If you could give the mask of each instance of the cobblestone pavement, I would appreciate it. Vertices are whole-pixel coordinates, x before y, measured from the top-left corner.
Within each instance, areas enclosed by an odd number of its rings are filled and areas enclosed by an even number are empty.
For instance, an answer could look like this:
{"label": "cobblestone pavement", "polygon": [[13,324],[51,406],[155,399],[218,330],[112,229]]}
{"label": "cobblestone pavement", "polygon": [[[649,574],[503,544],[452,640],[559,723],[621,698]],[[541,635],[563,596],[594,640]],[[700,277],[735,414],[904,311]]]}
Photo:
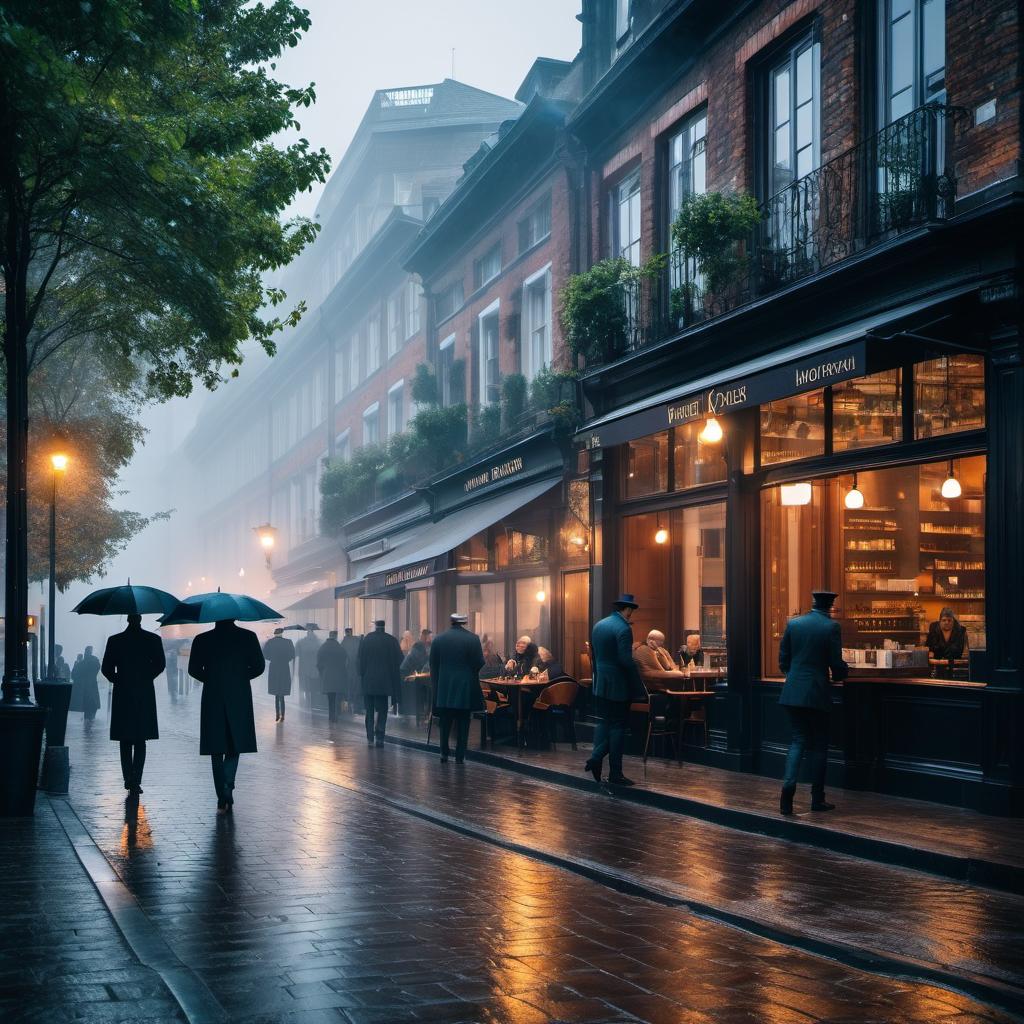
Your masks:
{"label": "cobblestone pavement", "polygon": [[[431,756],[392,748],[368,749],[359,734],[342,728],[331,743],[325,726],[293,712],[279,729],[264,706],[259,710],[260,755],[243,755],[233,816],[217,818],[208,762],[197,755],[198,692],[182,703],[160,707],[163,738],[151,745],[137,827],[126,826],[116,751],[99,722],[90,735],[72,715],[72,805],[172,952],[207,984],[233,1021],[251,1024],[276,1022],[598,1022],[632,1021],[730,1024],[734,1022],[1004,1022],[1014,1017],[938,986],[871,974],[606,885],[417,818],[388,802],[402,799],[514,838],[584,857],[614,856],[616,844],[597,840],[627,806],[472,765],[445,773]],[[763,853],[745,866],[746,881],[737,879],[729,850],[717,865],[707,863],[706,826],[642,807],[621,822],[617,869],[645,870],[646,851],[656,851],[658,864],[687,865],[735,901],[787,896],[798,866],[786,863],[782,850]],[[18,972],[17,942],[4,915],[5,967]],[[21,892],[22,906],[49,905],[52,894],[38,889]],[[966,903],[975,915],[977,941],[990,924],[982,907]],[[125,1019],[91,1012],[83,999],[73,1020]],[[132,962],[122,947],[103,958],[108,969]],[[874,871],[866,863],[835,857],[845,873]],[[937,930],[951,911],[948,903],[931,911]],[[51,927],[59,937],[75,923],[56,917]],[[0,892],[7,907],[9,878]]]}

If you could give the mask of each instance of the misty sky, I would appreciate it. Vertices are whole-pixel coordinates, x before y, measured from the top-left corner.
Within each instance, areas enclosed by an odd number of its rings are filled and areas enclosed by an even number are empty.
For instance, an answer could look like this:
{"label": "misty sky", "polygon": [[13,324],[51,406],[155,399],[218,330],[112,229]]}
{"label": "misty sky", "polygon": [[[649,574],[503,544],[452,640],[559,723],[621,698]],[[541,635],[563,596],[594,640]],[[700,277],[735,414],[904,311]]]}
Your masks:
{"label": "misty sky", "polygon": [[[336,167],[376,89],[432,83],[451,76],[453,46],[455,50],[455,78],[470,85],[511,98],[537,56],[572,59],[579,49],[581,24],[575,19],[581,0],[430,0],[380,0],[356,3],[349,0],[299,0],[310,13],[313,27],[300,44],[278,62],[277,77],[295,86],[315,81],[318,101],[314,108],[298,112],[303,134],[314,146],[327,148]],[[319,193],[301,195],[294,206],[295,212],[312,216]]]}
{"label": "misty sky", "polygon": [[[278,62],[277,77],[293,85],[316,83],[318,101],[314,108],[298,111],[303,134],[314,146],[327,148],[336,167],[376,89],[432,83],[451,76],[452,51],[455,47],[455,77],[462,82],[511,98],[537,56],[572,59],[579,48],[581,24],[575,20],[581,0],[515,0],[509,4],[491,0],[373,0],[356,3],[349,0],[299,0],[312,16],[312,30]],[[123,619],[70,616],[69,611],[86,593],[100,586],[124,583],[127,578],[181,592],[181,573],[168,572],[168,553],[184,567],[191,560],[180,531],[202,500],[190,491],[187,471],[173,461],[179,445],[192,425],[199,404],[219,401],[199,385],[191,399],[178,400],[147,410],[142,417],[149,437],[121,478],[119,506],[148,514],[171,509],[175,521],[156,524],[138,535],[112,565],[107,579],[73,585],[67,594],[58,595],[58,637],[71,661],[87,642],[101,648],[107,634],[123,628]],[[235,588],[261,594],[270,581],[250,573],[243,583],[234,579]],[[292,211],[312,217],[320,191],[298,197]],[[46,599],[42,587],[32,586],[29,605],[35,610]],[[256,358],[243,376],[255,372],[264,360]]]}

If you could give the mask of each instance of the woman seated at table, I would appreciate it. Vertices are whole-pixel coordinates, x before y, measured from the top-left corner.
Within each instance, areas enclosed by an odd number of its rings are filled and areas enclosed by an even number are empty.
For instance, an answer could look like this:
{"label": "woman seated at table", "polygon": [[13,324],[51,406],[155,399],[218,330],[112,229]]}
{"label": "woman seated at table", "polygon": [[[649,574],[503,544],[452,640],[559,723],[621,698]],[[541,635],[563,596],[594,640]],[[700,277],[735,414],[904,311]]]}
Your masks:
{"label": "woman seated at table", "polygon": [[548,648],[539,645],[537,665],[539,672],[538,678],[542,681],[551,682],[565,678],[570,678],[560,663]]}
{"label": "woman seated at table", "polygon": [[926,642],[929,652],[929,661],[935,670],[937,678],[953,678],[954,661],[967,657],[968,641],[966,628],[958,621],[950,608],[946,607],[941,610],[938,620],[930,624]]}
{"label": "woman seated at table", "polygon": [[531,669],[538,664],[538,647],[528,635],[523,635],[516,641],[514,654],[505,662],[504,669],[505,673],[520,679],[530,674]]}

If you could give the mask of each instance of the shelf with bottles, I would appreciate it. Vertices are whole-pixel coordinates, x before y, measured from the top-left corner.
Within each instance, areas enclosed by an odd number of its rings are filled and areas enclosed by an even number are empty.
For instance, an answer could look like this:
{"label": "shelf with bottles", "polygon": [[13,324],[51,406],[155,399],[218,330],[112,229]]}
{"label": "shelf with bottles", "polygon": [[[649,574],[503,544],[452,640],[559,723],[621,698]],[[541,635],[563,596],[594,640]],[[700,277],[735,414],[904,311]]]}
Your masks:
{"label": "shelf with bottles", "polygon": [[845,568],[845,573],[870,574],[894,574],[899,572],[892,562],[879,559],[860,562],[848,562]]}
{"label": "shelf with bottles", "polygon": [[920,526],[921,534],[942,536],[975,537],[980,538],[984,536],[983,528],[980,524],[976,526],[967,524],[953,523],[938,523],[922,519]]}
{"label": "shelf with bottles", "polygon": [[878,537],[870,539],[846,539],[844,546],[845,550],[851,552],[896,552],[896,539],[891,537]]}
{"label": "shelf with bottles", "polygon": [[[947,572],[976,573],[985,571],[985,560],[978,558],[958,558],[936,557],[929,564],[921,566],[924,570]],[[950,552],[944,551],[940,553],[944,556]],[[940,552],[934,552],[938,556]]]}

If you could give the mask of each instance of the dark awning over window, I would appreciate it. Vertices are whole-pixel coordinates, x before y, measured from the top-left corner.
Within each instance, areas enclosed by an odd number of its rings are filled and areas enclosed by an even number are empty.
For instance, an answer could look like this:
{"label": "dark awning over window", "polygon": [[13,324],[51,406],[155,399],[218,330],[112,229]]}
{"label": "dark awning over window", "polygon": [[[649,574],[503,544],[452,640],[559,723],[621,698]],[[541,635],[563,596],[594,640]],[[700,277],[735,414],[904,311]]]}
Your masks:
{"label": "dark awning over window", "polygon": [[906,345],[870,335],[877,330],[894,327],[954,295],[947,294],[894,309],[774,351],[770,353],[629,404],[587,423],[575,436],[588,447],[608,447],[713,415],[717,416],[894,367],[907,359]]}

